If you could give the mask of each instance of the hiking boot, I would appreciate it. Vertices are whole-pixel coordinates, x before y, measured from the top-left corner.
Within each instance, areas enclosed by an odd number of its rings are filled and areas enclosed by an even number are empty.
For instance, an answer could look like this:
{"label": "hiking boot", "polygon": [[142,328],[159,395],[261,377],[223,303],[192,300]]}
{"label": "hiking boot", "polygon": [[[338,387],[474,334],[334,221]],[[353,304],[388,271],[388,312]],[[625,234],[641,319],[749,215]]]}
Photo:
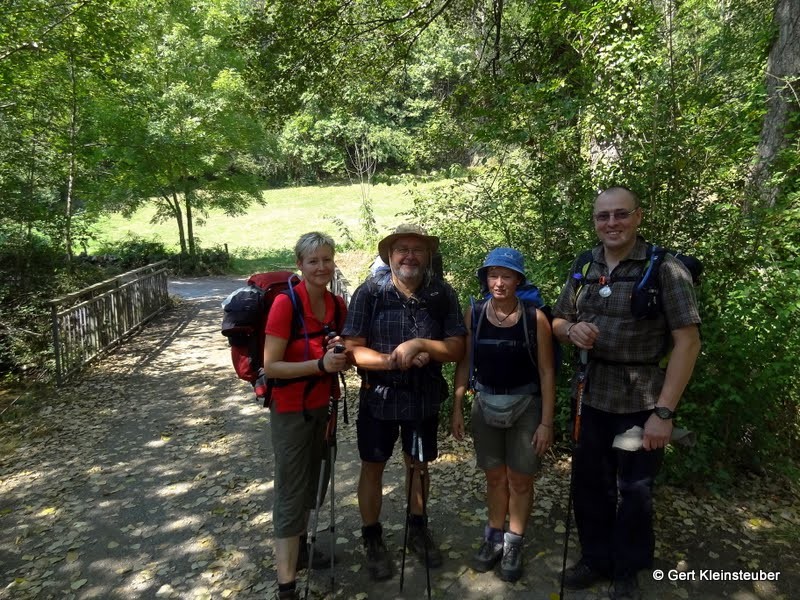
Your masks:
{"label": "hiking boot", "polygon": [[427,526],[409,525],[407,548],[419,558],[424,564],[426,559],[426,551],[427,553],[427,566],[433,568],[441,566],[443,562],[441,551],[437,547]]}
{"label": "hiking boot", "polygon": [[392,574],[392,564],[387,550],[382,539],[382,527],[379,524],[362,528],[363,543],[366,550],[366,566],[371,578],[376,581],[382,581],[391,578]]}
{"label": "hiking boot", "polygon": [[576,564],[566,570],[564,574],[564,584],[567,589],[574,590],[579,590],[587,588],[606,578],[605,574],[589,565],[581,558]]}
{"label": "hiking boot", "polygon": [[[298,554],[296,565],[296,572],[308,568],[310,550],[310,546],[307,542],[307,536],[301,536],[300,539]],[[330,568],[331,564],[330,556],[321,549],[318,543],[315,543],[314,553],[312,566],[314,570]]]}
{"label": "hiking boot", "polygon": [[277,589],[275,593],[274,600],[300,600],[300,595],[297,590],[295,586],[290,589],[284,590]]}
{"label": "hiking boot", "polygon": [[522,574],[522,560],[523,536],[509,532],[505,532],[500,571],[500,578],[505,581],[514,582],[518,580]]}
{"label": "hiking boot", "polygon": [[612,600],[641,600],[641,594],[637,578],[634,574],[633,576],[615,576],[612,585],[609,590],[609,598]]}
{"label": "hiking boot", "polygon": [[503,555],[503,543],[498,543],[484,538],[482,545],[474,556],[472,562],[472,568],[479,573],[484,573],[494,568],[494,567]]}

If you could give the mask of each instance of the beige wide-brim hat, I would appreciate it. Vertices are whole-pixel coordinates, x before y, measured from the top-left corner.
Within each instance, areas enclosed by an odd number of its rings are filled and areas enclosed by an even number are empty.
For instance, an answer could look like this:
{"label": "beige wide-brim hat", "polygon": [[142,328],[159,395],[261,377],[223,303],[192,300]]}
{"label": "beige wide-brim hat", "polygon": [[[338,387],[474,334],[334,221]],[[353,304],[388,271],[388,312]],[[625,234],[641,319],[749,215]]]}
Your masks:
{"label": "beige wide-brim hat", "polygon": [[381,240],[378,245],[379,256],[384,263],[388,265],[390,251],[395,240],[399,238],[412,236],[422,239],[428,247],[430,256],[429,258],[433,256],[438,249],[440,241],[438,237],[428,235],[425,229],[418,225],[414,224],[401,224],[390,234]]}

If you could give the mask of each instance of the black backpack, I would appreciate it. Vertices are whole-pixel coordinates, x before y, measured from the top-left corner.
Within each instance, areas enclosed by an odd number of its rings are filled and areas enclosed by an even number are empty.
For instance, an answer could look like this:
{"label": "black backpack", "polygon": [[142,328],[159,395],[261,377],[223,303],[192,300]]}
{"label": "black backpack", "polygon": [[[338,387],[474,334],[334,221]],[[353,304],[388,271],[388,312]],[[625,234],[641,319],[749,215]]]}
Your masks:
{"label": "black backpack", "polygon": [[[616,281],[632,281],[636,282],[631,298],[631,311],[634,317],[638,320],[658,318],[662,311],[661,292],[659,275],[660,267],[665,255],[669,254],[680,261],[688,270],[695,286],[699,285],[703,269],[701,261],[693,256],[685,254],[661,247],[651,243],[647,248],[646,261],[640,276],[616,278]],[[571,274],[571,278],[575,287],[576,297],[583,285],[598,283],[598,278],[588,278],[587,275],[593,262],[593,249],[582,253],[576,260]]]}

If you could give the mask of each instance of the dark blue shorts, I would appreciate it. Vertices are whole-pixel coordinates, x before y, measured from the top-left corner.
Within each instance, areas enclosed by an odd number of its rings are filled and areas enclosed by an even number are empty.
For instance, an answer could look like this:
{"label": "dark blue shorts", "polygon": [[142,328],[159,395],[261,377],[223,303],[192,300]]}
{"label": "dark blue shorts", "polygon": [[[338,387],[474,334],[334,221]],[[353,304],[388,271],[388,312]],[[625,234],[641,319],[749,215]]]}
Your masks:
{"label": "dark blue shorts", "polygon": [[437,434],[438,426],[438,414],[420,421],[392,420],[382,420],[374,418],[371,414],[367,403],[361,403],[356,424],[359,454],[362,461],[383,463],[389,461],[399,434],[402,440],[402,451],[409,456],[414,456],[419,459],[420,453],[419,447],[415,448],[415,433],[419,436],[418,440],[422,447],[422,462],[434,461],[438,456]]}

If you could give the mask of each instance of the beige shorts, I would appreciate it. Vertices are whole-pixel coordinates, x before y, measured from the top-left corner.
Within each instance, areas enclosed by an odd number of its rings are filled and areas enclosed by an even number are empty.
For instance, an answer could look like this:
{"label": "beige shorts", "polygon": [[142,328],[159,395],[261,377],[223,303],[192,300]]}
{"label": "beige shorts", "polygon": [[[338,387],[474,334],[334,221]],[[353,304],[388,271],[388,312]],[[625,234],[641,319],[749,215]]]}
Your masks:
{"label": "beige shorts", "polygon": [[510,428],[498,428],[488,425],[484,419],[478,402],[473,402],[471,417],[472,431],[478,466],[484,470],[490,470],[504,465],[516,472],[533,476],[538,470],[541,461],[530,443],[541,421],[542,401],[540,395],[535,395],[528,407]]}

